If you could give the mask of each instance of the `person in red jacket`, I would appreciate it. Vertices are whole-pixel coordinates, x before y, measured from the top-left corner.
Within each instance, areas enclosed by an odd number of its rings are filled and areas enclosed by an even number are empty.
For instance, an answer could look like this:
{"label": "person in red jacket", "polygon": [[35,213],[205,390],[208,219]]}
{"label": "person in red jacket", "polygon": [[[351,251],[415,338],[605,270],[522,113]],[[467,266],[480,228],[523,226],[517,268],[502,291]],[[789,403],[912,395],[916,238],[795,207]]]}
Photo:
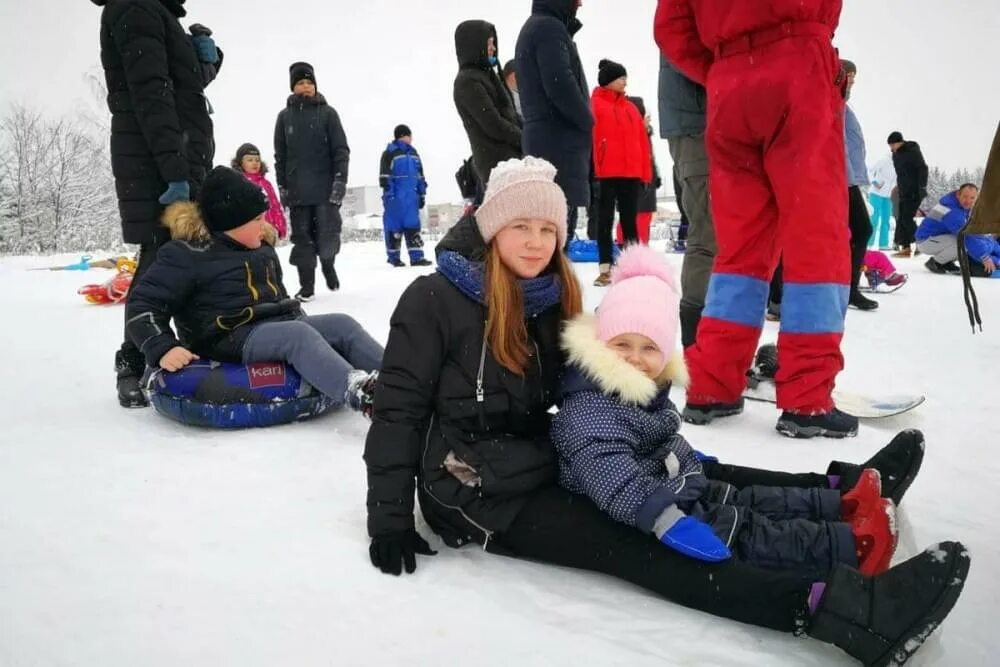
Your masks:
{"label": "person in red jacket", "polygon": [[639,195],[643,184],[652,182],[651,150],[644,121],[637,108],[624,94],[627,83],[627,71],[622,65],[606,59],[599,62],[599,87],[594,89],[591,100],[594,119],[593,138],[593,160],[599,189],[598,220],[599,275],[594,286],[607,286],[610,282],[610,274],[613,255],[612,236],[615,210],[617,205],[625,243],[639,243],[636,225]]}
{"label": "person in red jacket", "polygon": [[706,86],[709,103],[706,139],[710,168],[711,203],[719,245],[696,345],[687,349],[691,376],[684,418],[695,424],[742,412],[746,370],[751,363],[763,324],[769,281],[782,252],[784,283],[777,378],[778,432],[793,437],[844,437],[857,435],[857,420],[835,409],[831,394],[837,373],[844,367],[840,347],[848,298],[850,277],[845,166],[843,76],[832,38],[840,16],[843,0],[769,0],[751,3],[739,0],[659,0],[655,22],[655,39],[666,57],[689,78]]}

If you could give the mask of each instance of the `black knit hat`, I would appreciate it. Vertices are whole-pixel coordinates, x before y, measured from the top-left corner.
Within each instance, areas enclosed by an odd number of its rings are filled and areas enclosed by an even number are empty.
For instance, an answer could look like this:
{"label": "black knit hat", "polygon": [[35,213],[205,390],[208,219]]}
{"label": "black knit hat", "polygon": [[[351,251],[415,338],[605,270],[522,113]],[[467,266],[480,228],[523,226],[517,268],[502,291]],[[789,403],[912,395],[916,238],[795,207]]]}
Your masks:
{"label": "black knit hat", "polygon": [[409,127],[405,124],[400,124],[395,127],[393,133],[395,140],[408,136],[412,137],[412,133]]}
{"label": "black knit hat", "polygon": [[888,144],[903,143],[904,141],[903,135],[898,131],[893,131],[888,137],[887,142]]}
{"label": "black knit hat", "polygon": [[313,66],[305,62],[296,62],[290,66],[290,86],[293,91],[296,83],[303,80],[308,80],[312,82],[315,87],[317,84]]}
{"label": "black knit hat", "polygon": [[206,226],[211,232],[220,233],[237,228],[253,220],[268,210],[268,202],[262,190],[248,181],[238,172],[227,167],[219,166],[212,170],[205,179],[199,201],[200,210]]}
{"label": "black knit hat", "polygon": [[602,59],[599,63],[598,84],[603,87],[620,78],[627,76],[627,71],[623,65],[607,59]]}
{"label": "black knit hat", "polygon": [[236,163],[240,164],[243,158],[249,155],[260,157],[261,153],[257,147],[251,143],[245,143],[239,147],[236,153]]}

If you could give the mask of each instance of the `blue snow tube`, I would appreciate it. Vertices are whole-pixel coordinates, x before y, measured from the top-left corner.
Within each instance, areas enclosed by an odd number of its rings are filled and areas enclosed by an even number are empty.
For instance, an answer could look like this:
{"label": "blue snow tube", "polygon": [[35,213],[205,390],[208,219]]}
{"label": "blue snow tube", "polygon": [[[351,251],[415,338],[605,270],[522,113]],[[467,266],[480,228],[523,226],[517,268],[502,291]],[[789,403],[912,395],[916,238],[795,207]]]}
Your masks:
{"label": "blue snow tube", "polygon": [[[576,238],[570,241],[567,251],[568,258],[575,263],[597,263],[599,260],[599,254],[598,245],[596,240],[586,240]],[[613,258],[617,258],[620,253],[618,246],[613,244],[612,248]]]}
{"label": "blue snow tube", "polygon": [[270,363],[240,364],[202,360],[194,362],[183,369],[172,373],[157,369],[151,372],[146,384],[150,402],[160,414],[187,425],[228,429],[271,426],[308,419],[322,414],[332,406],[333,401],[306,383],[291,366],[278,362]]}

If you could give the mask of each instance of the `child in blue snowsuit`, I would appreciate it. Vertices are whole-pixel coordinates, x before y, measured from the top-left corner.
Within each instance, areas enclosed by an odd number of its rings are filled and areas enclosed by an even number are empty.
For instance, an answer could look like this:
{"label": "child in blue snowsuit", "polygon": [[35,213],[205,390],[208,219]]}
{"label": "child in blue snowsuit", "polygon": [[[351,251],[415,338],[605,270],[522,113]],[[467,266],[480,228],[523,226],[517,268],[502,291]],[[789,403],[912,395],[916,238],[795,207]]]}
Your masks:
{"label": "child in blue snowsuit", "polygon": [[621,255],[610,287],[595,316],[581,315],[568,324],[562,337],[567,360],[560,408],[552,423],[551,437],[558,454],[560,482],[568,490],[585,495],[615,519],[649,533],[665,545],[694,558],[712,562],[735,557],[757,566],[795,570],[804,576],[823,577],[841,562],[870,575],[888,568],[895,540],[891,526],[892,500],[882,499],[878,471],[866,469],[857,485],[844,496],[837,489],[753,486],[741,489],[706,477],[700,456],[679,433],[680,416],[668,396],[671,382],[687,380],[681,355],[666,358],[676,347],[676,315],[680,300],[669,268],[659,253],[645,246],[631,246]]}
{"label": "child in blue snowsuit", "polygon": [[407,125],[398,125],[394,131],[394,141],[388,145],[381,158],[379,183],[383,190],[383,202],[384,206],[383,225],[388,262],[396,267],[405,266],[400,257],[402,242],[405,238],[411,266],[428,266],[432,263],[424,257],[421,231],[420,211],[425,205],[426,185],[419,155],[412,145],[412,133]]}

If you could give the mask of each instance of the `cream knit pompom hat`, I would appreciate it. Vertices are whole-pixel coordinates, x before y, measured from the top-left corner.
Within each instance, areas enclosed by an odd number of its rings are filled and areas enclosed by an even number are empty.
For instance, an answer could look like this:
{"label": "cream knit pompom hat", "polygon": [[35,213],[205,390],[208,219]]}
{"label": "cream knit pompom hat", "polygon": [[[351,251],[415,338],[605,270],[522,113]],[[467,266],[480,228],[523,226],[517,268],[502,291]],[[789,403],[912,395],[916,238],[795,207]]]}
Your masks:
{"label": "cream knit pompom hat", "polygon": [[560,249],[565,246],[567,238],[567,203],[563,191],[555,182],[556,168],[546,160],[529,156],[522,159],[511,159],[500,163],[492,170],[482,204],[474,214],[483,239],[488,243],[499,231],[512,222],[519,219],[541,219],[556,224]]}

